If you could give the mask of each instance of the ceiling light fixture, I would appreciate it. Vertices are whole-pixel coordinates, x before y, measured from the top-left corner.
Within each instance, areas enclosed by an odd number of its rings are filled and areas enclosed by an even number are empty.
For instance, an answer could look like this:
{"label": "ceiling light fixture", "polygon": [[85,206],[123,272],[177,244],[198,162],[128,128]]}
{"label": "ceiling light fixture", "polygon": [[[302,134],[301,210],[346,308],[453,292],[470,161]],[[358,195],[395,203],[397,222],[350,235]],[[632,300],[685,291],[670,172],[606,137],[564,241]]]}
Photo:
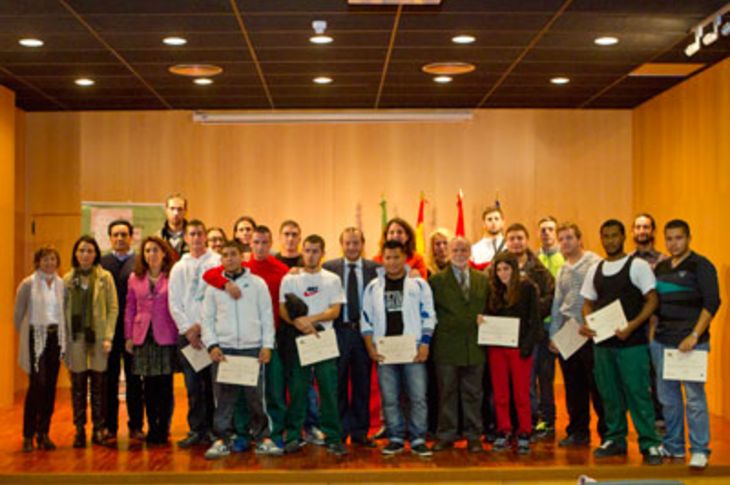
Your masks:
{"label": "ceiling light fixture", "polygon": [[86,87],[91,86],[95,84],[95,81],[89,78],[80,78],[75,80],[75,84],[79,86]]}
{"label": "ceiling light fixture", "polygon": [[42,40],[35,38],[23,38],[18,41],[18,43],[22,46],[26,47],[35,48],[40,47],[44,45],[44,43]]}
{"label": "ceiling light fixture", "polygon": [[310,42],[319,45],[332,43],[333,39],[331,36],[325,35],[325,33],[327,26],[327,22],[323,20],[316,20],[312,22],[312,27],[316,35],[309,38]]}
{"label": "ceiling light fixture", "polygon": [[453,81],[453,78],[449,76],[437,76],[433,78],[433,81],[440,84],[444,84],[449,83]]}
{"label": "ceiling light fixture", "polygon": [[451,38],[452,42],[458,44],[469,44],[474,43],[476,40],[475,36],[463,34],[462,35],[458,35]]}
{"label": "ceiling light fixture", "polygon": [[694,41],[687,46],[684,51],[686,56],[690,57],[696,54],[700,50],[701,44],[702,32],[703,28],[699,26],[699,30],[695,30],[695,36]]}
{"label": "ceiling light fixture", "polygon": [[570,79],[566,77],[554,77],[549,81],[553,84],[558,85],[564,85],[569,83]]}
{"label": "ceiling light fixture", "polygon": [[[730,14],[730,3],[727,3],[721,8],[694,26],[689,32],[694,34],[694,39],[690,44],[685,47],[684,51],[686,56],[690,57],[696,54],[701,49],[702,45],[709,46],[718,40],[720,33],[724,36],[730,35],[730,21],[726,21],[723,26],[723,17]],[[704,31],[708,32],[703,35]]]}
{"label": "ceiling light fixture", "polygon": [[720,26],[722,22],[722,16],[717,16],[713,22],[711,31],[706,33],[702,38],[702,41],[705,46],[708,46],[717,41],[719,37],[719,32]]}
{"label": "ceiling light fixture", "polygon": [[601,37],[595,38],[594,43],[600,46],[609,46],[616,45],[619,41],[620,40],[616,37],[610,36],[603,36]]}
{"label": "ceiling light fixture", "polygon": [[730,36],[730,20],[729,20],[724,23],[725,24],[721,27],[720,31],[722,35],[726,37],[729,36]]}
{"label": "ceiling light fixture", "polygon": [[333,79],[330,77],[324,76],[320,76],[313,79],[313,82],[317,84],[323,85],[332,83]]}
{"label": "ceiling light fixture", "polygon": [[470,121],[473,116],[472,110],[382,110],[365,110],[349,111],[345,110],[329,111],[289,111],[285,110],[274,112],[209,112],[201,111],[193,113],[193,122],[208,125],[270,124],[325,123],[372,123],[395,122],[459,122]]}
{"label": "ceiling light fixture", "polygon": [[193,81],[193,82],[198,85],[204,86],[205,85],[209,85],[213,84],[214,81],[212,79],[206,78],[198,78]]}
{"label": "ceiling light fixture", "polygon": [[162,40],[163,43],[170,46],[181,46],[187,44],[187,40],[183,37],[171,36],[172,37],[167,37]]}

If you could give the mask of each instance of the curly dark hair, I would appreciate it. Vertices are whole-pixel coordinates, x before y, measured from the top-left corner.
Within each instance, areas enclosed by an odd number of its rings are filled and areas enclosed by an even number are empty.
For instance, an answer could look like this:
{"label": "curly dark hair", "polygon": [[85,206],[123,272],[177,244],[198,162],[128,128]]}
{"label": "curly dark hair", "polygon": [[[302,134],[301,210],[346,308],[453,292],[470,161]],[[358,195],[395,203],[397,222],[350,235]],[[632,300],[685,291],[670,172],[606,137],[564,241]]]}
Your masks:
{"label": "curly dark hair", "polygon": [[145,275],[149,269],[149,266],[144,257],[144,248],[149,243],[155,244],[160,248],[163,253],[163,260],[161,270],[162,273],[169,274],[172,267],[177,260],[177,255],[167,241],[157,236],[148,236],[140,243],[140,251],[136,258],[135,263],[134,273],[137,277],[141,277]]}

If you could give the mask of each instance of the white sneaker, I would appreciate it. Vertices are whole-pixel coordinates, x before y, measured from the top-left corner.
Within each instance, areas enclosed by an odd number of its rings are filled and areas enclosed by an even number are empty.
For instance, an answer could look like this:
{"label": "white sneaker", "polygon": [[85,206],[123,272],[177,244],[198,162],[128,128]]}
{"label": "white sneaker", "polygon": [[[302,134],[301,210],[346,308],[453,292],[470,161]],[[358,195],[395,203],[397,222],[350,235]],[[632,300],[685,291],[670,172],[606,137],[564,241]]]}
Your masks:
{"label": "white sneaker", "polygon": [[284,454],[284,450],[278,446],[271,440],[265,440],[258,444],[255,450],[255,454],[261,455],[276,456],[280,456]]}
{"label": "white sneaker", "polygon": [[683,453],[672,453],[663,446],[665,445],[660,445],[659,447],[659,451],[663,458],[674,459],[684,459],[686,455],[682,452]]}
{"label": "white sneaker", "polygon": [[316,426],[312,426],[309,430],[305,430],[304,437],[305,441],[312,444],[320,446],[326,445],[325,444],[326,435]]}
{"label": "white sneaker", "polygon": [[227,456],[231,454],[230,448],[227,443],[220,439],[215,441],[209,449],[205,452],[204,457],[211,460],[221,458]]}
{"label": "white sneaker", "polygon": [[704,453],[699,452],[690,453],[691,455],[689,463],[689,467],[697,469],[703,469],[707,467],[708,463],[708,456]]}

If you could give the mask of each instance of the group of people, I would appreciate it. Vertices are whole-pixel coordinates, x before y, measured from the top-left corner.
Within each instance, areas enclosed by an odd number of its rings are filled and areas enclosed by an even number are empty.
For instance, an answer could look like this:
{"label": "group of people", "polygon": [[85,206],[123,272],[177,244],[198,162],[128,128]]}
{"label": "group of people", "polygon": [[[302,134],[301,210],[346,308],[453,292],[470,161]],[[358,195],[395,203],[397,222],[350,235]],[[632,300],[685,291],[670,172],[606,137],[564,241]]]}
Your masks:
{"label": "group of people", "polygon": [[[668,257],[654,249],[655,221],[649,214],[639,214],[631,226],[635,251],[625,253],[626,229],[618,219],[606,220],[599,228],[605,259],[583,248],[581,228],[549,217],[539,220],[540,250],[531,251],[528,228],[518,222],[505,227],[503,211],[494,206],[483,211],[484,237],[474,244],[441,228],[432,233],[427,258],[415,251],[415,232],[405,219],[393,218],[384,226],[378,253],[372,260],[363,257],[365,238],[361,228],[346,227],[338,237],[342,256],[325,261],[326,242],[315,233],[304,238],[298,222],[289,219],[279,225],[280,252],[273,254],[273,231],[247,215],[236,220],[230,240],[223,229],[186,219],[187,200],[178,193],[166,199],[167,222],[157,235],[144,238],[136,255],[131,246],[134,228],[128,220],[115,220],[107,226],[112,252],[103,256],[94,237],[81,236],[73,246],[70,271],[59,278],[60,254],[52,247],[40,247],[34,255],[35,272],[19,284],[14,319],[20,335],[20,364],[30,377],[23,424],[23,451],[56,448],[48,435],[61,359],[70,370],[76,447],[86,447],[87,393],[91,394],[92,443],[113,444],[118,432],[120,370],[124,368],[129,438],[153,445],[168,444],[173,406],[173,373],[182,371],[187,391],[189,433],[177,443],[180,448],[206,446],[205,458],[214,459],[253,448],[260,455],[297,453],[307,442],[321,445],[337,456],[348,454],[348,445],[375,448],[377,439],[388,438],[381,451],[385,456],[403,453],[407,441],[411,453],[423,457],[452,448],[463,439],[469,452],[514,450],[527,455],[536,440],[554,440],[556,411],[553,386],[556,359],[562,367],[569,423],[559,447],[590,446],[591,403],[602,443],[592,452],[596,458],[627,455],[627,411],[631,416],[646,464],[685,458],[685,414],[689,431],[690,467],[705,468],[709,455],[709,422],[704,383],[663,379],[664,350],[709,350],[709,325],[720,304],[717,276],[713,263],[690,249],[691,233],[688,223],[675,218],[663,227]],[[335,330],[339,357],[301,366],[296,338]],[[586,316],[619,300],[627,321],[612,337],[595,344]],[[479,328],[494,321],[492,317],[507,317],[520,322],[517,346],[479,346]],[[260,363],[256,385],[241,385],[217,380],[221,366],[237,356],[251,357]],[[565,360],[552,338],[571,320],[587,341]],[[414,361],[389,364],[379,350],[385,338],[405,336]],[[377,372],[384,428],[370,436],[371,372]],[[200,368],[191,354],[206,353],[212,363]],[[656,425],[663,420],[666,430],[661,438]]]}

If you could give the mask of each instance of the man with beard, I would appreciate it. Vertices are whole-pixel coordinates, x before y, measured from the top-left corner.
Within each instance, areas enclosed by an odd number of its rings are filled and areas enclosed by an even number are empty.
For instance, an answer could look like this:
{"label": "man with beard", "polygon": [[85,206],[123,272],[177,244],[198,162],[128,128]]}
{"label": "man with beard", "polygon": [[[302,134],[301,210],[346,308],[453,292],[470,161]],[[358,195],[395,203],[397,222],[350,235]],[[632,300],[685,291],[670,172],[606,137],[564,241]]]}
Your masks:
{"label": "man with beard", "polygon": [[[625,229],[621,221],[610,219],[601,224],[600,235],[606,258],[590,268],[581,289],[581,295],[584,299],[582,312],[584,317],[618,300],[622,306],[627,322],[626,326],[615,331],[615,336],[596,344],[594,370],[597,386],[603,400],[607,430],[602,445],[593,452],[596,458],[627,455],[626,439],[628,432],[626,413],[628,409],[639,438],[639,447],[648,465],[662,464],[661,443],[654,426],[654,410],[649,389],[649,358],[646,325],[650,317],[657,307],[656,281],[648,262],[624,253]],[[586,337],[595,337],[596,333],[584,324],[579,332]]]}
{"label": "man with beard", "polygon": [[486,208],[482,215],[484,233],[484,237],[472,246],[470,263],[476,268],[480,270],[485,269],[496,255],[504,249],[505,241],[503,234],[504,222],[504,217],[501,208],[494,206]]}
{"label": "man with beard", "polygon": [[166,222],[156,235],[168,242],[175,251],[179,257],[188,252],[189,248],[185,240],[185,230],[187,223],[186,216],[188,205],[187,199],[181,194],[177,193],[169,196],[166,200],[165,210],[166,218]]}

